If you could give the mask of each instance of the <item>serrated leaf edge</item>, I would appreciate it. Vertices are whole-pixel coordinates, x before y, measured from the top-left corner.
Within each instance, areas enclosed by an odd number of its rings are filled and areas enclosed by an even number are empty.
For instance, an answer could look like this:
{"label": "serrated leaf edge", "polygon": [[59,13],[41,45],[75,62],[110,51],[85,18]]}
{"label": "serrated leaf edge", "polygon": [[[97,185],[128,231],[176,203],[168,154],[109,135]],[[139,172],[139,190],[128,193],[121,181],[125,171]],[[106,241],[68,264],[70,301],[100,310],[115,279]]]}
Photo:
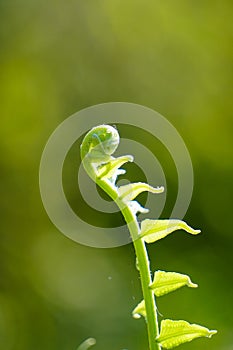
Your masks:
{"label": "serrated leaf edge", "polygon": [[[170,349],[187,342],[190,342],[195,339],[200,337],[204,337],[211,338],[212,336],[213,335],[217,333],[217,330],[210,330],[207,328],[203,326],[196,324],[190,324],[189,322],[182,320],[176,320],[164,319],[166,320],[162,320],[160,333],[156,340],[163,348]],[[170,339],[174,338],[178,338],[180,336],[191,335],[193,334],[197,334],[194,338],[185,340],[180,342],[175,341],[170,346],[168,345],[163,344]],[[182,332],[182,328],[179,333],[175,334],[166,335],[162,334],[162,333],[166,332],[166,328],[171,328],[173,326],[175,330],[175,328],[183,327],[184,328],[185,326],[190,328],[187,330]],[[192,329],[192,327],[199,327],[196,329]]]}
{"label": "serrated leaf edge", "polygon": [[[194,229],[185,223],[184,221],[176,219],[164,220],[163,219],[157,220],[146,219],[141,222],[141,228],[140,237],[147,243],[153,243],[157,241],[178,230],[183,230],[187,232],[188,233],[195,235],[200,233],[201,231],[198,229]],[[149,227],[148,229],[145,227]]]}
{"label": "serrated leaf edge", "polygon": [[[168,294],[177,290],[185,286],[192,288],[196,288],[199,286],[198,285],[192,282],[190,277],[188,275],[175,272],[170,272],[159,270],[157,270],[156,272],[155,270],[153,282],[151,283],[149,287],[153,290],[154,294],[158,297]],[[176,282],[173,284],[178,284],[177,288],[173,289],[169,291],[165,291],[161,293],[161,290],[160,292],[155,290],[166,286],[172,285],[171,281],[175,280],[175,278],[172,278],[172,277],[163,283],[159,282],[158,279],[159,278],[158,274],[162,273],[167,276],[172,274],[176,275],[177,278],[180,277],[186,278],[186,280]],[[157,282],[156,280],[157,278]]]}

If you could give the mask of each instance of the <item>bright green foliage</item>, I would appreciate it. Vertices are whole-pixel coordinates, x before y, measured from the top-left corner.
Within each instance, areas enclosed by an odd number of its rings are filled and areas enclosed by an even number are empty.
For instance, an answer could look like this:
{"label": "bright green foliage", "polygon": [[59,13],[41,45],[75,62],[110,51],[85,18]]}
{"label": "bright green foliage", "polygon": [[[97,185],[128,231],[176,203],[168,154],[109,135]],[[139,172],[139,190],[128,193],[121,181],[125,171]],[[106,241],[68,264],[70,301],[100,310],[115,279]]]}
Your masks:
{"label": "bright green foliage", "polygon": [[147,243],[152,243],[165,237],[171,233],[177,230],[184,230],[189,233],[195,235],[201,232],[200,230],[196,230],[187,225],[184,221],[171,219],[172,220],[153,220],[147,219],[141,222],[141,236],[145,241]]}
{"label": "bright green foliage", "polygon": [[134,199],[141,193],[147,191],[153,193],[161,193],[165,190],[164,189],[163,187],[159,187],[155,188],[145,183],[137,182],[139,183],[133,183],[119,187],[118,190],[119,196],[124,202],[129,201]]}
{"label": "bright green foliage", "polygon": [[194,339],[200,337],[207,337],[209,338],[218,331],[214,330],[210,330],[205,327],[198,325],[194,324],[190,324],[187,322],[182,320],[180,321],[175,321],[167,319],[168,320],[162,320],[161,325],[161,331],[159,336],[156,340],[163,348],[167,349],[171,349],[183,343],[192,341]]}
{"label": "bright green foliage", "polygon": [[174,291],[184,286],[188,286],[189,287],[194,288],[198,287],[198,285],[191,282],[191,280],[189,276],[182,274],[174,272],[167,272],[159,270],[155,272],[154,277],[153,283],[150,286],[154,293],[157,297],[162,296],[169,293]]}
{"label": "bright green foliage", "polygon": [[100,126],[93,128],[86,134],[83,142],[81,148],[81,156],[83,160],[87,156],[91,162],[108,162],[111,158],[111,154],[114,153],[119,144],[119,135],[116,129],[108,125],[100,125]]}
{"label": "bright green foliage", "polygon": [[118,169],[124,164],[127,162],[131,162],[133,161],[133,157],[130,155],[126,156],[124,156],[116,158],[114,158],[107,163],[100,166],[97,170],[97,176],[103,179],[109,179],[115,176],[116,172],[118,171],[117,175],[124,174],[125,172],[123,169],[119,171]]}
{"label": "bright green foliage", "polygon": [[142,316],[146,318],[146,313],[145,302],[143,299],[135,308],[132,312],[133,317],[136,319],[142,318],[140,317]]}
{"label": "bright green foliage", "polygon": [[184,221],[172,219],[170,220],[153,220],[149,219],[143,220],[140,227],[137,217],[137,213],[147,213],[148,209],[143,208],[135,199],[141,193],[145,191],[153,193],[161,193],[165,189],[162,187],[153,187],[145,183],[138,182],[118,187],[116,181],[118,176],[126,172],[119,168],[127,162],[133,162],[133,157],[128,155],[115,158],[111,155],[115,152],[119,142],[119,136],[116,129],[107,125],[101,125],[90,130],[84,138],[81,148],[81,155],[84,167],[89,175],[116,203],[120,209],[128,226],[134,246],[136,255],[136,266],[139,271],[142,287],[143,295],[143,299],[135,308],[132,313],[134,318],[145,317],[148,330],[148,337],[150,350],[160,350],[161,346],[168,349],[201,336],[209,337],[217,332],[211,331],[204,327],[196,325],[191,325],[185,321],[162,320],[161,325],[161,331],[159,335],[159,329],[155,296],[161,296],[180,288],[185,285],[194,288],[198,286],[190,281],[189,276],[173,272],[156,271],[152,283],[150,269],[150,265],[145,243],[152,243],[167,236],[168,234],[181,229],[193,235],[199,234],[200,230],[196,230],[187,225]]}

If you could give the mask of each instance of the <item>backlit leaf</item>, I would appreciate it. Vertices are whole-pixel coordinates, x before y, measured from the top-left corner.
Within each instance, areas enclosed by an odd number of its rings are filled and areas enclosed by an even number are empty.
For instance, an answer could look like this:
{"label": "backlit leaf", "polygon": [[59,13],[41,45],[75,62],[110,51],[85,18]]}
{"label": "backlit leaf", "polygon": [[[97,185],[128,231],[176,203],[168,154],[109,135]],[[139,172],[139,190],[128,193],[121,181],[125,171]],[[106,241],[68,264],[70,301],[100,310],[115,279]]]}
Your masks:
{"label": "backlit leaf", "polygon": [[[124,164],[128,162],[132,162],[133,160],[133,156],[129,155],[125,155],[111,160],[109,162],[98,167],[97,174],[98,177],[103,179],[105,178],[109,178],[113,177],[118,169]],[[125,173],[125,171],[120,171],[120,174]]]}
{"label": "backlit leaf", "polygon": [[122,199],[126,202],[134,199],[141,193],[147,191],[153,193],[161,193],[165,190],[164,189],[163,187],[159,187],[155,188],[151,186],[146,183],[139,182],[137,183],[133,183],[119,187],[118,189],[118,193],[121,198]]}
{"label": "backlit leaf", "polygon": [[169,234],[177,230],[184,230],[189,233],[195,235],[201,232],[200,230],[196,230],[187,225],[184,221],[179,220],[175,219],[165,220],[155,220],[145,219],[141,224],[141,236],[145,241],[147,243],[152,243],[165,237]]}
{"label": "backlit leaf", "polygon": [[206,337],[210,338],[214,334],[218,332],[215,330],[209,330],[208,328],[195,324],[191,324],[183,320],[175,321],[167,319],[168,320],[162,320],[161,325],[161,329],[159,337],[157,337],[157,341],[163,348],[167,349],[171,349],[183,343],[192,341],[194,339],[200,337]]}
{"label": "backlit leaf", "polygon": [[146,315],[145,302],[143,299],[135,308],[132,312],[133,317],[136,319],[142,318],[140,317],[142,316],[146,318]]}
{"label": "backlit leaf", "polygon": [[169,293],[184,286],[188,286],[189,287],[194,288],[198,287],[198,285],[191,282],[190,277],[187,275],[174,272],[168,272],[162,271],[158,270],[160,271],[156,271],[154,275],[154,279],[150,287],[154,292],[154,294],[158,297]]}

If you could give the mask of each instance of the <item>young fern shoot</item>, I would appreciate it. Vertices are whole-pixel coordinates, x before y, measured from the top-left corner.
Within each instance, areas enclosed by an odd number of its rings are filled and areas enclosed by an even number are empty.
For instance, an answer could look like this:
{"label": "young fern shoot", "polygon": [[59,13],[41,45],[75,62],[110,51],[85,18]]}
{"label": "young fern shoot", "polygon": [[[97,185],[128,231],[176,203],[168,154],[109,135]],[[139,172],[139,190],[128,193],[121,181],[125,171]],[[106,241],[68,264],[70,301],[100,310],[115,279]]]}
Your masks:
{"label": "young fern shoot", "polygon": [[117,187],[116,182],[118,175],[124,174],[125,170],[119,168],[124,164],[133,161],[133,156],[127,155],[115,158],[113,155],[119,145],[120,139],[118,132],[114,127],[107,125],[101,125],[91,129],[85,136],[81,145],[81,156],[84,168],[93,181],[107,193],[115,202],[121,211],[126,222],[134,245],[136,255],[137,267],[139,271],[142,287],[143,299],[135,308],[132,313],[134,318],[144,317],[146,321],[149,345],[150,350],[170,349],[183,343],[188,342],[198,337],[210,337],[217,332],[207,328],[181,320],[175,321],[167,319],[163,320],[159,326],[155,298],[174,291],[184,286],[195,288],[198,286],[191,281],[189,276],[174,272],[155,271],[153,282],[151,276],[149,258],[147,252],[146,243],[152,243],[163,238],[177,230],[183,230],[193,235],[198,234],[201,230],[195,230],[181,220],[155,220],[145,219],[140,225],[137,218],[137,213],[147,213],[148,209],[143,208],[135,199],[140,193],[146,191],[157,194],[162,193],[165,188],[159,187],[154,188],[146,183],[139,182]]}

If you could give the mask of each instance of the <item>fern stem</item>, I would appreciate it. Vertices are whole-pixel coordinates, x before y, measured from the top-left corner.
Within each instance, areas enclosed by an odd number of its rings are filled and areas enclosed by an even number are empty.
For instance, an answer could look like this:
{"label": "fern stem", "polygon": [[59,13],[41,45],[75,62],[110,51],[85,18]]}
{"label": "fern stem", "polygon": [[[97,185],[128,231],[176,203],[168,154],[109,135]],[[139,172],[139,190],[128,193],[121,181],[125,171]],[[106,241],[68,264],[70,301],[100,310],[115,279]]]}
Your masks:
{"label": "fern stem", "polygon": [[156,341],[156,338],[159,334],[157,314],[156,308],[155,299],[153,292],[148,286],[152,283],[151,278],[150,265],[148,256],[145,244],[142,239],[138,239],[139,231],[139,227],[135,214],[134,216],[128,206],[119,198],[117,193],[106,181],[99,179],[95,179],[96,183],[113,199],[118,206],[122,213],[127,224],[133,242],[138,263],[141,281],[143,295],[145,302],[146,311],[147,317],[147,326],[149,345],[149,350],[159,350],[161,349],[159,345]]}

